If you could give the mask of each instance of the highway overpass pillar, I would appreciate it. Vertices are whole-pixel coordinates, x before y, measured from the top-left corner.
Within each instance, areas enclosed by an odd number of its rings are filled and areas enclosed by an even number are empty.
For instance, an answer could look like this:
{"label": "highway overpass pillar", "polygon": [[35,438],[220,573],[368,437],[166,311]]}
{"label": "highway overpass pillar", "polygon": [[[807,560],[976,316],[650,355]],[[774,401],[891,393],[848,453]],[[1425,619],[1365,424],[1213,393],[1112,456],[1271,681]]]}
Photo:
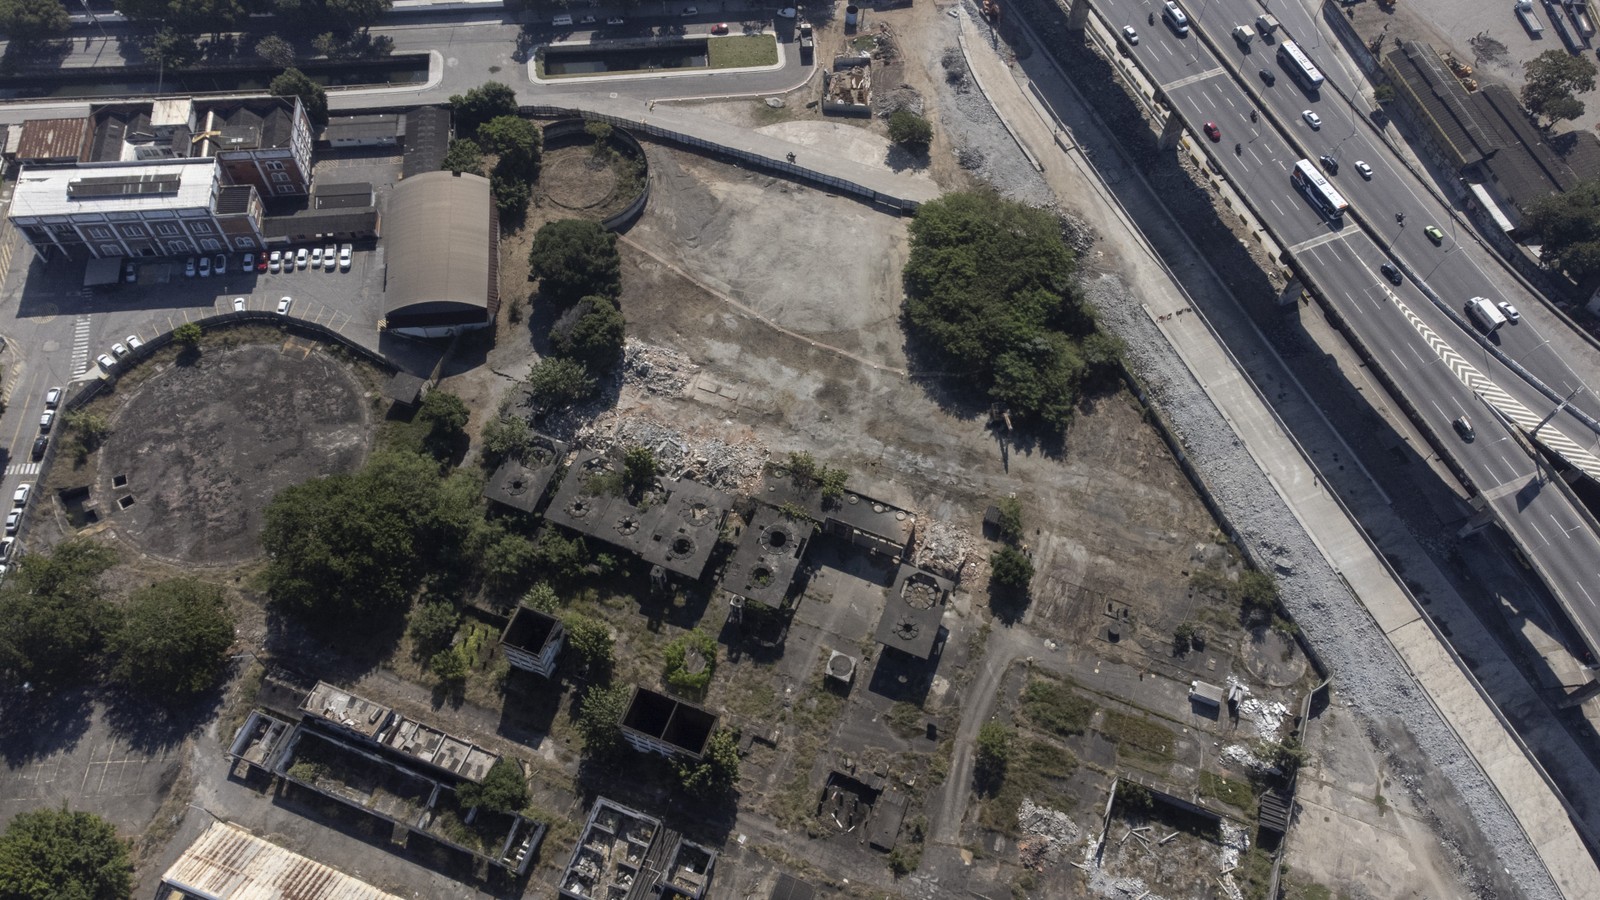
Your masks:
{"label": "highway overpass pillar", "polygon": [[1491,509],[1483,509],[1474,513],[1458,532],[1458,537],[1463,538],[1475,534],[1494,522],[1493,514]]}
{"label": "highway overpass pillar", "polygon": [[1600,693],[1600,681],[1591,681],[1566,696],[1557,702],[1558,708],[1566,709],[1582,705],[1586,701]]}
{"label": "highway overpass pillar", "polygon": [[1067,23],[1067,28],[1072,31],[1082,31],[1085,27],[1089,10],[1088,0],[1075,0],[1070,8]]}
{"label": "highway overpass pillar", "polygon": [[1163,151],[1172,149],[1186,129],[1180,117],[1176,115],[1171,115],[1167,119],[1162,131],[1158,139],[1158,147]]}

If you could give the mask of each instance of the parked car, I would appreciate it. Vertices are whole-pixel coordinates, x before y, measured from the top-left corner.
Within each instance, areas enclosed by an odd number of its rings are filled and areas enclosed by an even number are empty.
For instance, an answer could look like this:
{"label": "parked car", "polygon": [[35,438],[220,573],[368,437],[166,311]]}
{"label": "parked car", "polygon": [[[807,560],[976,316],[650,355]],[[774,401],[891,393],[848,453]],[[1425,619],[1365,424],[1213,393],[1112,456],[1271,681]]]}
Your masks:
{"label": "parked car", "polygon": [[53,424],[56,412],[52,410],[47,410],[41,414],[39,422],[39,428],[41,433],[48,434]]}
{"label": "parked car", "polygon": [[582,17],[580,24],[587,25],[594,25],[597,21],[596,17],[592,15],[586,15]]}
{"label": "parked car", "polygon": [[625,20],[621,17],[608,17],[605,23],[609,26],[620,26],[624,24]]}
{"label": "parked car", "polygon": [[1363,160],[1357,160],[1353,165],[1356,171],[1366,180],[1371,180],[1373,176],[1373,168]]}
{"label": "parked car", "polygon": [[0,541],[0,561],[9,561],[16,543],[14,538],[7,537]]}
{"label": "parked car", "polygon": [[114,342],[111,348],[112,354],[119,360],[127,355],[128,351],[127,347],[123,344],[119,342]]}
{"label": "parked car", "polygon": [[1496,304],[1508,321],[1516,325],[1520,320],[1520,313],[1518,309],[1508,301],[1501,300]]}
{"label": "parked car", "polygon": [[690,6],[684,8],[680,13],[681,16],[686,17],[698,15],[698,7]]}
{"label": "parked car", "polygon": [[325,271],[331,272],[335,269],[337,262],[337,247],[334,245],[330,245],[323,249],[323,262]]}
{"label": "parked car", "polygon": [[197,260],[193,257],[191,257],[186,260],[184,273],[186,277],[194,277],[196,274],[197,268]]}
{"label": "parked car", "polygon": [[283,296],[278,303],[276,310],[279,315],[287,315],[292,303],[292,298],[288,296]]}
{"label": "parked car", "polygon": [[32,483],[23,483],[17,487],[14,493],[14,506],[18,507],[22,507],[26,505],[31,493]]}
{"label": "parked car", "polygon": [[20,524],[21,510],[13,510],[7,515],[5,526],[5,535],[15,535]]}
{"label": "parked car", "polygon": [[1475,429],[1467,416],[1464,415],[1454,420],[1452,424],[1454,428],[1457,432],[1465,441],[1470,442],[1475,439]]}
{"label": "parked car", "polygon": [[246,298],[242,297],[236,297],[233,302],[233,310],[236,312],[244,312],[247,307]]}
{"label": "parked car", "polygon": [[295,264],[296,268],[303,269],[307,266],[309,255],[307,248],[302,247],[297,250],[295,254]]}
{"label": "parked car", "polygon": [[338,261],[341,271],[349,271],[352,263],[352,245],[346,244],[340,248]]}
{"label": "parked car", "polygon": [[1318,158],[1323,168],[1331,175],[1337,175],[1339,167],[1337,159],[1329,155],[1324,154]]}
{"label": "parked car", "polygon": [[310,250],[310,267],[314,269],[321,267],[322,263],[323,250],[320,246]]}
{"label": "parked car", "polygon": [[719,23],[711,26],[709,33],[712,35],[726,35],[729,31],[728,25],[725,23]]}
{"label": "parked car", "polygon": [[272,273],[277,273],[281,270],[283,254],[278,249],[271,252],[269,259],[269,271]]}
{"label": "parked car", "polygon": [[126,263],[124,270],[124,278],[127,283],[134,283],[137,279],[137,272],[135,263],[131,261]]}
{"label": "parked car", "polygon": [[1124,38],[1129,45],[1138,45],[1139,41],[1139,36],[1136,30],[1133,26],[1129,25],[1122,28],[1122,34]]}
{"label": "parked car", "polygon": [[786,7],[778,10],[777,15],[784,18],[796,18],[796,9],[793,7]]}
{"label": "parked car", "polygon": [[1205,134],[1211,141],[1216,142],[1221,140],[1220,130],[1214,122],[1205,122],[1203,129]]}
{"label": "parked car", "polygon": [[198,269],[198,273],[200,277],[209,277],[212,269],[211,258],[208,256],[203,256],[199,258]]}
{"label": "parked car", "polygon": [[1382,274],[1391,282],[1396,285],[1400,285],[1403,280],[1402,274],[1398,268],[1389,262],[1385,262],[1379,267]]}
{"label": "parked car", "polygon": [[116,364],[115,360],[108,354],[102,353],[96,357],[96,362],[104,371],[109,372],[115,368]]}
{"label": "parked car", "polygon": [[135,334],[130,334],[125,341],[130,351],[135,350],[142,346],[142,340]]}
{"label": "parked car", "polygon": [[38,461],[42,460],[48,448],[49,440],[48,436],[41,436],[36,438],[32,446],[31,457],[32,461]]}
{"label": "parked car", "polygon": [[1425,235],[1436,245],[1442,244],[1444,237],[1443,232],[1437,227],[1433,225],[1429,225],[1424,228]]}
{"label": "parked car", "polygon": [[1314,111],[1307,109],[1302,112],[1302,117],[1313,130],[1320,130],[1322,122],[1320,116]]}
{"label": "parked car", "polygon": [[256,263],[256,270],[258,273],[267,272],[269,267],[267,257],[263,253]]}
{"label": "parked car", "polygon": [[62,394],[62,388],[58,387],[53,387],[47,390],[45,397],[45,404],[48,409],[55,409],[59,404]]}
{"label": "parked car", "polygon": [[243,257],[241,269],[242,273],[248,274],[252,273],[255,269],[256,258],[254,253],[246,253]]}
{"label": "parked car", "polygon": [[227,256],[224,254],[217,254],[214,258],[213,267],[214,271],[219,275],[225,274],[227,270]]}

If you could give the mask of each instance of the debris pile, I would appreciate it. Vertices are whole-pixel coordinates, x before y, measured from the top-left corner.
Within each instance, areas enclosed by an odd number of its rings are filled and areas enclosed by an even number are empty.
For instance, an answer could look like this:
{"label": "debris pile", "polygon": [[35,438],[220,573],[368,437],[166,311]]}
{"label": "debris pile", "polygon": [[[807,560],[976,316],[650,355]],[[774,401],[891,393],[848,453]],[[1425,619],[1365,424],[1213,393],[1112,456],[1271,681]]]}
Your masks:
{"label": "debris pile", "polygon": [[1249,719],[1262,738],[1275,739],[1282,722],[1288,715],[1288,707],[1280,701],[1264,702],[1254,697],[1249,697],[1238,704],[1238,710],[1241,717]]}
{"label": "debris pile", "polygon": [[1066,849],[1079,840],[1080,830],[1065,813],[1035,804],[1029,798],[1024,798],[1018,810],[1018,829],[1025,835],[1018,845],[1020,861],[1024,868],[1039,870],[1056,868]]}
{"label": "debris pile", "polygon": [[1247,830],[1225,820],[1220,823],[1219,846],[1219,866],[1221,874],[1220,883],[1226,895],[1232,900],[1242,900],[1243,895],[1232,874],[1239,867],[1241,858],[1249,849],[1250,838]]}
{"label": "debris pile", "polygon": [[625,384],[638,387],[647,392],[669,396],[677,396],[686,390],[690,381],[698,369],[685,354],[678,351],[649,344],[630,338],[625,342],[623,371]]}
{"label": "debris pile", "polygon": [[722,438],[690,435],[648,419],[630,416],[606,416],[578,432],[576,439],[580,446],[591,449],[608,449],[614,446],[640,446],[651,450],[662,473],[669,477],[684,477],[734,493],[749,493],[756,487],[769,454],[765,448],[753,442],[731,444]]}
{"label": "debris pile", "polygon": [[922,533],[912,560],[914,565],[948,578],[953,581],[960,582],[973,555],[974,543],[969,533],[949,523],[934,521]]}
{"label": "debris pile", "polygon": [[1278,774],[1279,770],[1274,766],[1256,756],[1252,750],[1240,744],[1230,744],[1222,749],[1221,756],[1234,764],[1253,772],[1271,774]]}

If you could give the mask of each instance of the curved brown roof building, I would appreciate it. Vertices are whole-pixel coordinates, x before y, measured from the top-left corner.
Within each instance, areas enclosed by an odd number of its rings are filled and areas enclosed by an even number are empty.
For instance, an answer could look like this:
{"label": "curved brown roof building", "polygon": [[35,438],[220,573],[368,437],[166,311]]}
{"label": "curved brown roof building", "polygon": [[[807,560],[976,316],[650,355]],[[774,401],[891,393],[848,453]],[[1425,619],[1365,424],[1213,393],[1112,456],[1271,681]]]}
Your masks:
{"label": "curved brown roof building", "polygon": [[394,187],[385,221],[387,276],[385,288],[385,327],[388,331],[424,337],[440,337],[493,324],[498,308],[498,220],[487,177],[436,170],[404,179]]}

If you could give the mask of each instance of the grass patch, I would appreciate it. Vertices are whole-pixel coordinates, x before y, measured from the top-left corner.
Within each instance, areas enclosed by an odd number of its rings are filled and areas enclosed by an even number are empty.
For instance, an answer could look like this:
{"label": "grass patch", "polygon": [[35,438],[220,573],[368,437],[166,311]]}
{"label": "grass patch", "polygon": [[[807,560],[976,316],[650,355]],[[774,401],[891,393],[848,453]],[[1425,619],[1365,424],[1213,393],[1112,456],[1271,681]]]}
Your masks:
{"label": "grass patch", "polygon": [[1064,811],[1071,807],[1072,801],[1065,784],[1078,766],[1078,761],[1070,751],[1042,740],[1032,739],[1021,745],[1007,766],[1005,776],[994,796],[985,801],[980,814],[980,823],[986,827],[1007,834],[1015,834],[1017,830],[1017,812],[1024,797],[1037,804]]}
{"label": "grass patch", "polygon": [[1178,739],[1173,731],[1144,717],[1108,709],[1099,730],[1106,737],[1118,743],[1120,753],[1125,753],[1157,763],[1168,763],[1174,760],[1173,750]]}
{"label": "grass patch", "polygon": [[909,741],[927,734],[927,718],[922,709],[916,705],[908,702],[897,702],[886,716],[886,720],[891,730],[900,737]]}
{"label": "grass patch", "polygon": [[1096,708],[1093,703],[1073,692],[1068,683],[1035,675],[1030,678],[1022,697],[1022,712],[1031,724],[1060,736],[1080,735],[1086,730]]}
{"label": "grass patch", "polygon": [[778,60],[775,35],[766,34],[754,35],[737,35],[711,38],[707,42],[708,64],[712,69],[764,66],[777,64]]}
{"label": "grass patch", "polygon": [[1199,777],[1199,789],[1202,796],[1209,797],[1233,806],[1243,811],[1249,811],[1254,800],[1254,793],[1248,784],[1229,780],[1212,772],[1202,771]]}
{"label": "grass patch", "polygon": [[1269,891],[1273,861],[1272,856],[1258,846],[1252,846],[1240,859],[1239,867],[1234,874],[1236,882],[1246,900],[1267,900]]}
{"label": "grass patch", "polygon": [[1302,876],[1288,875],[1283,879],[1284,891],[1283,895],[1284,900],[1335,900],[1342,895],[1336,894],[1328,888],[1320,884],[1303,880]]}

